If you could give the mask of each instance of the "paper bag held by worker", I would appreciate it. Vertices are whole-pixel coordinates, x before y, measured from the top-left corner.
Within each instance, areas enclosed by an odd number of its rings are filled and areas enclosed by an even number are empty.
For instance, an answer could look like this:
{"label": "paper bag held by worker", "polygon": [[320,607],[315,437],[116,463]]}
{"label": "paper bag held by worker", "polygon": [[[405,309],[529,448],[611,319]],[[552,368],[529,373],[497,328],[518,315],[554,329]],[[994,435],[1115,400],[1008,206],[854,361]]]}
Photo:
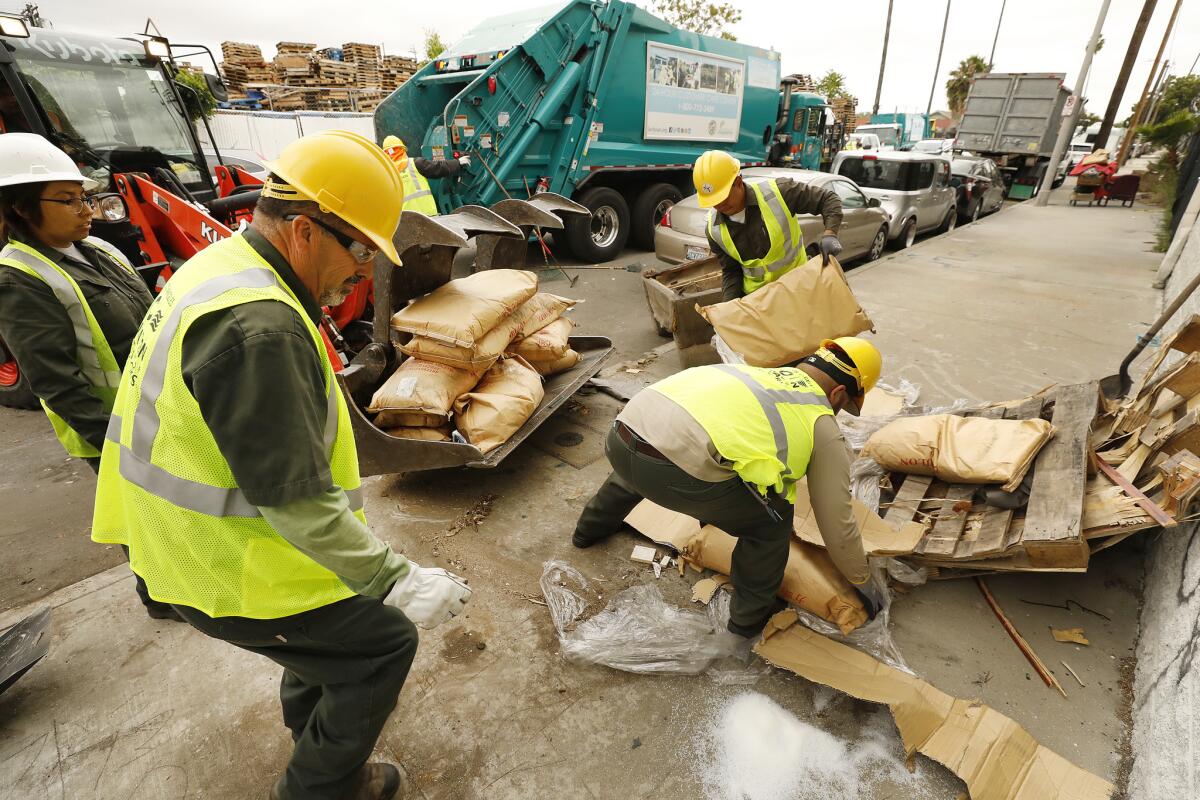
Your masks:
{"label": "paper bag held by worker", "polygon": [[447,283],[395,313],[390,326],[396,330],[424,336],[461,347],[470,347],[535,294],[537,287],[537,278],[534,272],[508,269],[496,269],[479,272]]}
{"label": "paper bag held by worker", "polygon": [[515,342],[509,349],[510,354],[521,356],[532,362],[545,361],[554,361],[562,358],[570,347],[569,338],[574,326],[572,321],[564,317],[560,318],[532,334]]}
{"label": "paper bag held by worker", "polygon": [[446,343],[424,336],[413,336],[410,341],[400,346],[401,351],[408,355],[472,371],[481,376],[489,369],[519,335],[522,327],[533,311],[527,302],[501,321],[469,347]]}
{"label": "paper bag held by worker", "polygon": [[1021,482],[1037,454],[1053,435],[1054,427],[1042,419],[1010,420],[940,414],[896,419],[879,430],[868,439],[862,451],[862,456],[872,458],[886,470],[933,476],[948,482],[975,484],[1002,484],[1005,491],[1013,491]]}
{"label": "paper bag held by worker", "polygon": [[856,299],[835,259],[823,267],[817,257],[745,297],[704,307],[697,306],[697,311],[712,325],[725,343],[751,366],[772,367],[795,362],[815,352],[823,339],[854,335],[874,328],[873,324]]}
{"label": "paper bag held by worker", "polygon": [[375,393],[367,410],[376,416],[375,423],[379,428],[401,427],[435,427],[446,424],[457,398],[469,391],[479,380],[474,373],[437,363],[411,358],[405,360]]}
{"label": "paper bag held by worker", "polygon": [[471,443],[486,453],[503,444],[527,421],[544,397],[542,379],[532,367],[521,358],[504,358],[488,371],[475,389],[459,398],[455,405],[456,424],[460,433]]}
{"label": "paper bag held by worker", "polygon": [[530,363],[539,374],[546,377],[560,373],[571,369],[577,365],[581,357],[579,353],[572,349],[568,349],[564,355],[558,359],[551,361],[534,361]]}

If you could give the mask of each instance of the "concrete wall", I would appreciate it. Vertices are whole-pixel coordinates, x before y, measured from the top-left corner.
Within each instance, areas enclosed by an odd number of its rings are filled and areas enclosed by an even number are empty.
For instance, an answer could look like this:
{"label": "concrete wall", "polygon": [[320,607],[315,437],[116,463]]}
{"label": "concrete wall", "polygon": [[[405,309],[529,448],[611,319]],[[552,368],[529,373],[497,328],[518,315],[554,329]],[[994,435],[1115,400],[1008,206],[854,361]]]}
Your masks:
{"label": "concrete wall", "polygon": [[[1193,522],[1156,536],[1149,542],[1137,666],[1133,697],[1133,766],[1130,774],[1128,796],[1132,800],[1200,797],[1200,523]],[[1186,232],[1186,217],[1179,233],[1185,236],[1183,249],[1165,288],[1164,300],[1169,303],[1200,270],[1200,223]],[[1168,335],[1190,314],[1200,314],[1199,290],[1163,329]]]}

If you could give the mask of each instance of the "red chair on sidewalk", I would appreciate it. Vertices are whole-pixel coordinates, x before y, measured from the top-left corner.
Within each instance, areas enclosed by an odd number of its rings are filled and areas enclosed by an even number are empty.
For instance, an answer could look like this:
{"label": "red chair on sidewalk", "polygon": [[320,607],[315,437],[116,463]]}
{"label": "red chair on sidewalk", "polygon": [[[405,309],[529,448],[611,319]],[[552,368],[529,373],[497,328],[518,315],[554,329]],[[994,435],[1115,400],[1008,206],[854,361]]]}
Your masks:
{"label": "red chair on sidewalk", "polygon": [[1107,195],[1104,199],[1104,205],[1108,205],[1109,201],[1114,199],[1120,201],[1123,206],[1132,207],[1140,186],[1140,175],[1132,174],[1123,174],[1115,177],[1110,181],[1107,190]]}

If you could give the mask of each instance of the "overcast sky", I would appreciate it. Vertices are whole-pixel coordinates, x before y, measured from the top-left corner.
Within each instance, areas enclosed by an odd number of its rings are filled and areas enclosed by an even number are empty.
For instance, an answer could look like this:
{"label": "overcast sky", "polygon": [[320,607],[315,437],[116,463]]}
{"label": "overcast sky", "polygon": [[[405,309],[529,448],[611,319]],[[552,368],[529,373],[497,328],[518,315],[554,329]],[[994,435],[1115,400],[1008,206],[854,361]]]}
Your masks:
{"label": "overcast sky", "polygon": [[[311,41],[325,47],[351,41],[380,43],[388,53],[409,54],[421,44],[425,29],[437,30],[449,44],[500,8],[506,11],[548,5],[544,0],[457,0],[453,4],[407,0],[350,0],[336,4],[325,0],[206,0],[202,3],[75,0],[41,0],[41,12],[59,29],[118,35],[141,32],[149,16],[172,41],[208,43],[219,56],[219,42],[230,39],[260,44],[269,60],[278,41]],[[843,74],[861,109],[869,110],[874,98],[888,0],[855,0],[781,3],[764,0],[734,0],[744,17],[732,30],[741,41],[781,52],[783,73],[801,72],[818,77],[833,68]],[[1102,0],[1008,0],[995,54],[996,71],[1064,72],[1073,87]],[[941,0],[896,0],[880,110],[924,110],[929,98],[946,4]],[[947,36],[933,101],[935,110],[946,106],[944,83],[955,64],[972,53],[988,57],[1003,0],[952,0]],[[1106,44],[1094,60],[1086,91],[1093,113],[1103,114],[1143,0],[1112,0],[1104,30]],[[1200,0],[1185,1],[1164,55],[1174,75],[1188,72],[1200,51]],[[1143,87],[1174,4],[1173,0],[1159,0],[1123,102],[1123,109],[1133,104]],[[8,0],[8,7],[19,8],[20,1]]]}

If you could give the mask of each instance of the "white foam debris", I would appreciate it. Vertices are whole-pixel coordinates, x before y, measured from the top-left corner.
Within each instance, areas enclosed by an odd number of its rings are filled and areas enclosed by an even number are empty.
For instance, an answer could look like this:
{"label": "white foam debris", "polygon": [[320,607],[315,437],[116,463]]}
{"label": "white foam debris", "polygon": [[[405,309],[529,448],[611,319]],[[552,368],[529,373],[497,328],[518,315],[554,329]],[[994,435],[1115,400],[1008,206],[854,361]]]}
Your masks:
{"label": "white foam debris", "polygon": [[763,694],[749,692],[736,695],[716,710],[710,725],[692,744],[698,772],[705,789],[705,800],[850,800],[877,796],[878,790],[903,788],[901,796],[915,799],[940,797],[920,769],[914,775],[903,765],[898,736],[885,709],[869,714],[859,741],[851,744],[828,732],[804,722]]}

